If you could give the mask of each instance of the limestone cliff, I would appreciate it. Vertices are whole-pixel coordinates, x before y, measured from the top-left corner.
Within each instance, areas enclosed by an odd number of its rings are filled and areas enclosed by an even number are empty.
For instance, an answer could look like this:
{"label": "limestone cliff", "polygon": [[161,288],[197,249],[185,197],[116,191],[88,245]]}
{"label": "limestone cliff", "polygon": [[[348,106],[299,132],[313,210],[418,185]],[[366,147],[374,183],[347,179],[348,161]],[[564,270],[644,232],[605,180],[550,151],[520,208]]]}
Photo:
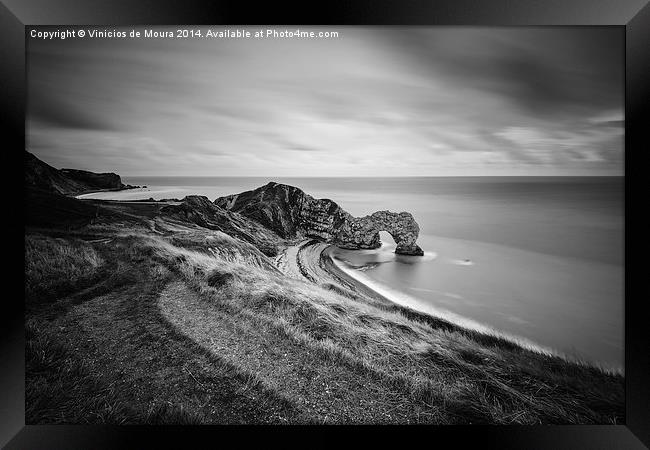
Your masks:
{"label": "limestone cliff", "polygon": [[215,204],[225,209],[237,212],[259,223],[284,238],[294,238],[300,236],[311,237],[329,241],[333,239],[343,224],[353,217],[334,202],[328,199],[316,199],[305,193],[300,189],[292,186],[271,182],[266,185],[254,190],[215,199]]}
{"label": "limestone cliff", "polygon": [[397,245],[396,253],[408,255],[422,255],[423,251],[416,243],[419,233],[419,227],[411,214],[407,212],[395,213],[387,211],[380,211],[361,218],[355,218],[329,199],[316,199],[295,187],[272,182],[257,189],[216,199],[214,203],[221,208],[235,212],[255,221],[284,238],[309,237],[318,239],[349,249],[368,249],[380,247],[379,231],[386,231],[392,235]]}

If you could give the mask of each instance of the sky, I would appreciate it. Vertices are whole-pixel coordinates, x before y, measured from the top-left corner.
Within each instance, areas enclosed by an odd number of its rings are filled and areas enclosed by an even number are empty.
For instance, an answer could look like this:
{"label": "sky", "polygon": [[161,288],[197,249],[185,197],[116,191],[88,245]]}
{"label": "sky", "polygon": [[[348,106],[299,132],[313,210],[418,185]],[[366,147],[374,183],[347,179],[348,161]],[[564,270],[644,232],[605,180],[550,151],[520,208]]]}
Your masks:
{"label": "sky", "polygon": [[[123,176],[471,176],[534,175],[623,175],[624,89],[623,30],[619,27],[523,27],[501,28],[457,27],[299,27],[303,30],[339,32],[338,38],[297,38],[93,39],[27,39],[28,113],[26,127],[27,149],[54,167],[118,173]],[[225,27],[200,27],[204,36],[207,30],[224,31]],[[251,33],[268,27],[248,27]]]}

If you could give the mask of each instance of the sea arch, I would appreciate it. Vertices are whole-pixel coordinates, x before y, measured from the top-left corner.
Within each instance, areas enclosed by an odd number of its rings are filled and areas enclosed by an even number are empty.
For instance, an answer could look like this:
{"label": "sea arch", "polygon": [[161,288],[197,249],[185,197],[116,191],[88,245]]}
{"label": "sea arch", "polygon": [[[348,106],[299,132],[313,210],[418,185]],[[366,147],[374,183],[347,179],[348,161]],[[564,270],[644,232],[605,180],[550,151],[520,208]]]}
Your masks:
{"label": "sea arch", "polygon": [[406,212],[397,213],[388,211],[378,211],[370,215],[358,218],[353,218],[347,221],[340,229],[334,241],[339,247],[349,249],[371,249],[378,248],[381,244],[379,232],[384,231],[390,234],[396,243],[395,253],[406,255],[423,255],[423,251],[416,243],[419,233],[419,226],[410,213]]}

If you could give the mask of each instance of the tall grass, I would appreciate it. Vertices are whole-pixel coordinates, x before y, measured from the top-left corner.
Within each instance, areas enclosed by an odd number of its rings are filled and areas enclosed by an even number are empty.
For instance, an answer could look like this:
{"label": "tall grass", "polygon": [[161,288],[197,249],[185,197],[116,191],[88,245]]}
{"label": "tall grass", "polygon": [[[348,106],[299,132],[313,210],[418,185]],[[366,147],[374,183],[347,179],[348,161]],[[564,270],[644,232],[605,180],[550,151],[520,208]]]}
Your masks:
{"label": "tall grass", "polygon": [[103,259],[94,249],[91,245],[83,241],[76,239],[53,238],[40,235],[29,234],[25,236],[25,293],[27,298],[32,298],[36,296],[43,296],[50,297],[73,288],[82,281],[92,277],[104,263]]}
{"label": "tall grass", "polygon": [[492,423],[614,423],[623,419],[623,377],[605,373],[597,368],[581,366],[554,356],[538,354],[496,339],[482,340],[480,336],[444,327],[437,328],[396,311],[387,311],[311,283],[286,278],[274,271],[256,254],[241,246],[229,249],[201,251],[178,247],[160,238],[148,238],[141,243],[150,247],[161,261],[165,261],[206,299],[218,307],[274,327],[281,333],[328,358],[366,371],[405,391],[413,401],[444,406],[441,414],[451,421],[450,417],[461,417],[466,421]]}
{"label": "tall grass", "polygon": [[28,321],[26,325],[26,350],[25,354],[26,374],[26,423],[31,424],[45,423],[50,424],[194,424],[208,423],[208,418],[195,411],[184,409],[182,405],[156,404],[141,404],[134,401],[132,393],[126,388],[116,386],[115,380],[100,375],[88,365],[87,361],[76,355],[76,351],[69,344],[58,339],[35,321]]}

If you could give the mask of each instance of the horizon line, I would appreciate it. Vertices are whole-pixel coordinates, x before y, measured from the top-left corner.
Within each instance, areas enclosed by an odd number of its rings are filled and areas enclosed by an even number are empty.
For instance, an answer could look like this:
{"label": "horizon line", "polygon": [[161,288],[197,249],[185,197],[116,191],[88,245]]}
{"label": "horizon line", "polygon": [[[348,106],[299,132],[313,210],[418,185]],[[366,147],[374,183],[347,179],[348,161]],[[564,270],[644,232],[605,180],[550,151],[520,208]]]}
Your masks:
{"label": "horizon line", "polygon": [[127,177],[152,178],[156,177],[173,178],[273,178],[285,178],[308,179],[312,178],[316,179],[321,178],[367,178],[371,179],[376,178],[461,178],[509,178],[536,178],[569,177],[592,178],[599,177],[624,178],[626,174],[602,174],[592,175],[572,174],[564,175],[414,175],[392,176],[351,176],[347,175],[343,176],[339,175],[325,176],[305,176],[275,175],[119,175],[122,177]]}

